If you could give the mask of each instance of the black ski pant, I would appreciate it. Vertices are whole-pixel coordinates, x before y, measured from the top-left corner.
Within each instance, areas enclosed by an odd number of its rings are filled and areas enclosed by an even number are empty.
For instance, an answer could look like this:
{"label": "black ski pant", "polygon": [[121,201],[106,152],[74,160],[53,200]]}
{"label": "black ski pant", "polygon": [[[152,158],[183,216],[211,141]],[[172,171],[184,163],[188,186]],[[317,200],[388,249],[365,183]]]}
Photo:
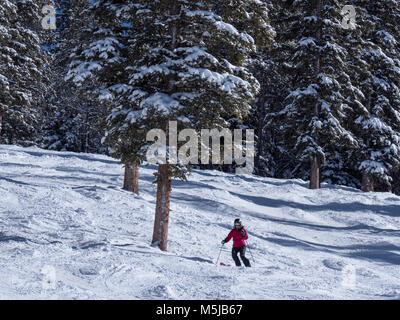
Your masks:
{"label": "black ski pant", "polygon": [[250,267],[250,263],[249,260],[245,257],[245,253],[246,247],[244,246],[240,247],[233,247],[232,250],[232,255],[233,259],[235,262],[236,266],[241,266],[241,263],[238,257],[238,253],[240,253],[240,257],[246,267]]}

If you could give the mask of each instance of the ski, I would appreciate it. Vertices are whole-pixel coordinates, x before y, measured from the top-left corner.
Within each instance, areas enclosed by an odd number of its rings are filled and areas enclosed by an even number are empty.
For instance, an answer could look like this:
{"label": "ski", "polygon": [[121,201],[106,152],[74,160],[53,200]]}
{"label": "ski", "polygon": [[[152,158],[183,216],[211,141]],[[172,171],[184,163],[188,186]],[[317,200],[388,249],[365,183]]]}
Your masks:
{"label": "ski", "polygon": [[220,262],[220,265],[223,266],[232,266],[230,264],[226,264],[222,262]]}

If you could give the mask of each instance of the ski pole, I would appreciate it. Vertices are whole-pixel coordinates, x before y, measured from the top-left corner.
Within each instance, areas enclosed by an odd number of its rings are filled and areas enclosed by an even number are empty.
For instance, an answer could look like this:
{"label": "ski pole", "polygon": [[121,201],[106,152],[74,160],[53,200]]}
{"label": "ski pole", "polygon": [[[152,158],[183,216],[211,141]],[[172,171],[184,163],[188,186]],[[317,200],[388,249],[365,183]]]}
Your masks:
{"label": "ski pole", "polygon": [[222,245],[217,259],[216,264],[216,266],[219,260],[220,256],[220,255],[222,251],[222,249],[224,245],[223,243]]}
{"label": "ski pole", "polygon": [[252,257],[254,264],[255,267],[255,261],[254,256],[253,256],[248,243],[247,241],[247,245],[249,249],[249,252]]}

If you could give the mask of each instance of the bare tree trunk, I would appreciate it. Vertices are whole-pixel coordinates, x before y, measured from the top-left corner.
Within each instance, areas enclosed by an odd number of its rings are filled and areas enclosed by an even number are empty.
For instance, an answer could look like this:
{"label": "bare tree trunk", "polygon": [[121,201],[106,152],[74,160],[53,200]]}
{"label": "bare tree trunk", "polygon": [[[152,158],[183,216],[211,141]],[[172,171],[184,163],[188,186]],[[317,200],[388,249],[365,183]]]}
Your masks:
{"label": "bare tree trunk", "polygon": [[171,188],[170,164],[162,164],[158,166],[158,174],[159,174],[157,186],[156,213],[155,218],[153,234],[152,245],[157,245],[163,251],[167,251],[168,229],[170,208]]}
{"label": "bare tree trunk", "polygon": [[124,182],[123,189],[129,191],[133,191],[132,178],[132,168],[129,162],[127,162],[125,163],[125,167]]}
{"label": "bare tree trunk", "polygon": [[[157,196],[156,203],[156,210],[153,234],[152,245],[157,245],[163,251],[167,251],[168,229],[170,209],[171,189],[171,179],[170,165],[167,160],[167,164],[159,164],[158,169]],[[175,20],[174,22],[170,23],[169,30],[171,37],[170,49],[172,53],[175,50],[179,41],[180,33],[180,22]],[[180,14],[181,6],[177,0],[170,0],[170,7],[169,11],[171,16],[176,16]],[[167,75],[166,79],[169,92],[172,94],[176,88],[175,87],[175,79]],[[164,131],[166,132],[167,146],[169,146],[168,118],[163,122]]]}
{"label": "bare tree trunk", "polygon": [[138,180],[139,176],[139,166],[136,164],[132,164],[126,161],[125,166],[124,182],[123,189],[125,190],[133,192],[139,195],[139,184]]}
{"label": "bare tree trunk", "polygon": [[139,195],[139,165],[137,164],[135,164],[133,168],[133,192],[138,195]]}
{"label": "bare tree trunk", "polygon": [[362,179],[362,191],[367,192],[373,192],[374,190],[374,180],[372,175],[365,172],[363,172]]}
{"label": "bare tree trunk", "polygon": [[317,156],[316,155],[311,158],[310,181],[310,189],[319,189],[320,187],[320,163],[318,160]]}
{"label": "bare tree trunk", "polygon": [[0,111],[0,133],[1,135],[2,127],[2,114]]}

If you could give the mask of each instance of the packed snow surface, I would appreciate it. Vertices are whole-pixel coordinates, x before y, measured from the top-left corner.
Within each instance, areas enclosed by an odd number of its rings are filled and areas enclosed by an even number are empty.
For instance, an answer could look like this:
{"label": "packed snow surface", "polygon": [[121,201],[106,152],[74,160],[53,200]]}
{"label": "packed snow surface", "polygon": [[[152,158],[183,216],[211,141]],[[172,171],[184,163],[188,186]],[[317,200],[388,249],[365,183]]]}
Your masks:
{"label": "packed snow surface", "polygon": [[[194,171],[187,182],[173,180],[169,233],[168,252],[163,252],[150,245],[154,219],[156,186],[153,182],[156,167],[143,165],[140,169],[140,197],[123,190],[123,166],[107,156],[46,151],[40,149],[0,145],[0,299],[400,299],[400,198],[390,193],[366,193],[350,188],[323,184],[321,190],[309,190],[306,182],[299,180],[282,180],[209,171]],[[221,240],[226,237],[236,217],[241,218],[249,234],[247,254],[253,268],[220,266],[215,264],[221,247]],[[232,241],[223,247],[220,262],[233,264],[230,252]]]}

